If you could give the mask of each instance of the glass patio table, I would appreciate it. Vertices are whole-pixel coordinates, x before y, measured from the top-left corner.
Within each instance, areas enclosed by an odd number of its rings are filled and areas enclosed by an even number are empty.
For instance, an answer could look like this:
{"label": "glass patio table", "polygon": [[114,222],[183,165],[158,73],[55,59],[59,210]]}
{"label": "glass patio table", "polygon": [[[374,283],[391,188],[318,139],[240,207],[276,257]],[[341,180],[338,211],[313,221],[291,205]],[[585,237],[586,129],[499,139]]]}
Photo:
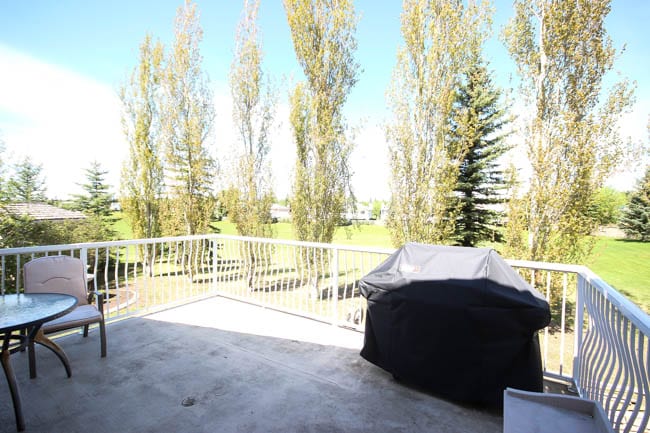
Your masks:
{"label": "glass patio table", "polygon": [[[0,353],[0,358],[4,372],[6,376],[12,399],[18,431],[23,431],[25,427],[18,386],[9,358],[11,353],[28,347],[30,378],[36,377],[34,343],[38,343],[53,351],[64,365],[68,377],[72,376],[69,362],[63,350],[59,346],[44,335],[41,328],[44,323],[64,315],[73,309],[77,303],[77,299],[73,296],[61,294],[39,293],[41,294],[14,294],[0,295],[0,336],[2,340],[2,349]],[[19,345],[11,345],[11,340],[19,340]]]}

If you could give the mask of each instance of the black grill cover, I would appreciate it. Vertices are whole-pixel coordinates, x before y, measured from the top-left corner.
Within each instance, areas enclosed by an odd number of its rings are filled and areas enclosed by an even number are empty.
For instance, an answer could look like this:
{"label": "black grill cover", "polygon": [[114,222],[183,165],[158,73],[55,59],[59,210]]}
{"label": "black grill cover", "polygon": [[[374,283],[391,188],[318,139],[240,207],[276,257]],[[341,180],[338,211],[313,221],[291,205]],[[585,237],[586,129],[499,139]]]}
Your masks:
{"label": "black grill cover", "polygon": [[368,301],[364,345],[361,356],[391,373],[397,378],[422,387],[441,396],[463,402],[491,405],[501,405],[505,387],[539,392],[543,390],[541,360],[537,331],[550,323],[550,308],[543,296],[522,279],[494,250],[462,247],[434,246],[410,243],[398,250],[360,281],[360,291]]}

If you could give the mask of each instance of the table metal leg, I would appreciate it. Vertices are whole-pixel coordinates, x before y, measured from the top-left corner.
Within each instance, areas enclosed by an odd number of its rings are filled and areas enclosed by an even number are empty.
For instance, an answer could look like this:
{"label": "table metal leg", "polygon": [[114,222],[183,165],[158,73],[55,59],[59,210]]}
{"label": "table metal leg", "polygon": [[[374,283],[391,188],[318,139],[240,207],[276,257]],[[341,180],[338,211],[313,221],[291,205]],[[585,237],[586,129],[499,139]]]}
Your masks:
{"label": "table metal leg", "polygon": [[9,358],[10,354],[9,345],[11,334],[5,334],[2,346],[2,351],[0,354],[0,360],[8,383],[13,403],[17,429],[19,431],[23,431],[25,428],[24,418],[22,412],[22,408],[18,385],[16,381],[15,374],[12,368],[11,363]]}
{"label": "table metal leg", "polygon": [[36,369],[34,343],[35,342],[51,350],[60,360],[64,366],[68,377],[71,377],[71,369],[68,358],[62,348],[44,335],[43,331],[39,328],[33,337],[30,336],[28,346],[29,358],[30,378],[35,378],[37,374]]}

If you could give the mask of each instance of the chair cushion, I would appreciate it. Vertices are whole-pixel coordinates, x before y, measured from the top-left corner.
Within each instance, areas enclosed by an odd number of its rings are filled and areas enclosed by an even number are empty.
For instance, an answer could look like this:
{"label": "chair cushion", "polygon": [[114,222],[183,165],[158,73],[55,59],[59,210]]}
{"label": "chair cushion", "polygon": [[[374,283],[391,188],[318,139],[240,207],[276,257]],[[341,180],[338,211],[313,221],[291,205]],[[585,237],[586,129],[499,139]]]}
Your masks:
{"label": "chair cushion", "polygon": [[83,305],[88,304],[87,298],[86,273],[83,263],[79,258],[62,255],[60,256],[52,256],[40,257],[27,262],[24,266],[24,289],[25,293],[60,293],[72,295],[76,297],[78,301],[78,305]]}
{"label": "chair cushion", "polygon": [[45,323],[42,327],[43,332],[48,333],[71,328],[82,326],[89,324],[101,322],[103,318],[102,314],[98,310],[94,305],[82,305],[77,307],[69,313],[61,317]]}

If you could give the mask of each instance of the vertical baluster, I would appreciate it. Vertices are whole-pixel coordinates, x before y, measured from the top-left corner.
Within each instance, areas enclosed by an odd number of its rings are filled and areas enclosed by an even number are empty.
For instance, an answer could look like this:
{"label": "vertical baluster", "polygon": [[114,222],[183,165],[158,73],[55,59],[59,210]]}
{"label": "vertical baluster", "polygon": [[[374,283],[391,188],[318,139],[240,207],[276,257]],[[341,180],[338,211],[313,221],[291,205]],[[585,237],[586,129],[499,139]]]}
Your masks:
{"label": "vertical baluster", "polygon": [[[549,339],[549,328],[548,326],[544,328],[544,345],[543,366],[543,370],[546,371],[548,370],[548,361]],[[547,270],[546,274],[547,278],[546,279],[546,290],[545,297],[546,301],[550,304],[551,282],[551,272]]]}
{"label": "vertical baluster", "polygon": [[5,295],[6,285],[6,278],[5,267],[6,265],[5,260],[5,256],[3,255],[0,260],[1,262],[0,267],[1,265],[0,295]]}
{"label": "vertical baluster", "polygon": [[16,282],[15,291],[16,293],[20,293],[21,281],[21,259],[20,261],[21,255],[17,253],[16,258]]}
{"label": "vertical baluster", "polygon": [[581,393],[580,372],[582,367],[580,349],[583,343],[584,317],[585,278],[581,275],[577,275],[576,310],[574,325],[575,332],[574,337],[574,341],[573,354],[574,362],[572,370],[572,375],[573,383],[579,393]]}
{"label": "vertical baluster", "polygon": [[615,430],[620,431],[625,422],[626,409],[632,400],[634,393],[635,379],[633,350],[635,338],[635,333],[631,323],[626,316],[623,321],[623,340],[624,345],[623,358],[624,367],[625,371],[623,385],[615,402],[614,406],[610,412],[610,420],[613,420]]}
{"label": "vertical baluster", "polygon": [[[104,285],[106,292],[107,297],[109,296],[109,292],[110,286],[108,274],[109,264],[110,260],[109,247],[105,247],[105,255],[106,259],[104,265]],[[119,317],[119,298],[116,293],[116,298],[115,315]]]}
{"label": "vertical baluster", "polygon": [[174,294],[174,290],[173,285],[175,281],[172,280],[172,252],[173,248],[171,239],[167,243],[168,252],[167,250],[167,271],[168,293],[169,297],[172,301],[176,301],[176,297]]}
{"label": "vertical baluster", "polygon": [[[149,308],[157,306],[159,302],[156,289],[156,281],[155,277],[153,273],[154,269],[153,269],[155,262],[156,246],[155,241],[152,241],[151,245],[147,244],[148,254],[146,261],[147,263],[146,267],[143,266],[143,272],[148,289],[150,295],[149,295],[148,299],[150,299]],[[147,272],[144,272],[145,268]]]}
{"label": "vertical baluster", "polygon": [[564,373],[564,342],[566,335],[566,291],[568,283],[568,276],[565,272],[562,276],[562,315],[560,321],[560,376]]}
{"label": "vertical baluster", "polygon": [[333,275],[331,279],[331,285],[332,289],[331,294],[332,304],[331,323],[336,326],[339,322],[338,317],[338,299],[339,285],[338,281],[339,275],[339,266],[338,262],[339,258],[339,249],[334,247],[331,251],[332,255],[331,260],[332,266],[332,271]]}
{"label": "vertical baluster", "polygon": [[637,397],[633,413],[630,422],[631,425],[640,415],[641,417],[638,421],[638,427],[637,432],[645,432],[650,422],[650,406],[649,402],[650,396],[650,383],[648,379],[650,375],[650,345],[648,340],[650,337],[642,334],[640,330],[636,330],[639,332],[639,342],[637,352],[639,360],[639,368],[640,383],[638,388]]}
{"label": "vertical baluster", "polygon": [[[115,291],[116,297],[118,301],[118,307],[120,304],[120,298],[119,275],[120,253],[120,247],[115,247],[115,260],[114,271],[113,284],[114,282],[113,288]],[[128,273],[128,260],[125,260],[125,277]],[[127,297],[127,302],[125,303],[126,307],[126,312],[128,313],[129,306],[128,299],[128,294]],[[128,247],[126,247],[126,253],[128,256]]]}

